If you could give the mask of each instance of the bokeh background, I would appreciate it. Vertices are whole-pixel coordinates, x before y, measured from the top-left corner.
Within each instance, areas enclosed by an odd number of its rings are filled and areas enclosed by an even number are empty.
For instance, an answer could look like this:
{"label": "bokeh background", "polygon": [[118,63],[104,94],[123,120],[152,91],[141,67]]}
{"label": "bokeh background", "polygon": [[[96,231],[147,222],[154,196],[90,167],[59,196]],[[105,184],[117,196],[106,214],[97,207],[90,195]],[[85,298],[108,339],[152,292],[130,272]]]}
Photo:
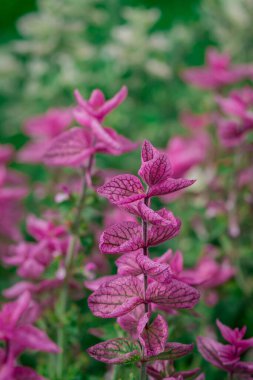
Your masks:
{"label": "bokeh background", "polygon": [[[212,46],[229,53],[234,63],[251,63],[253,59],[252,36],[253,0],[37,0],[1,0],[0,5],[0,23],[1,27],[0,46],[0,143],[11,143],[18,151],[28,140],[23,128],[26,119],[56,107],[69,107],[74,104],[73,89],[78,88],[86,98],[94,88],[100,87],[109,98],[124,84],[128,85],[129,97],[107,120],[117,131],[134,140],[150,139],[156,146],[165,149],[173,135],[185,135],[185,130],[180,119],[180,114],[187,110],[197,113],[210,112],[213,102],[211,93],[186,85],[182,78],[182,71],[191,66],[204,65],[206,48]],[[221,258],[229,257],[239,268],[237,279],[220,288],[219,301],[211,307],[203,304],[197,310],[203,318],[193,320],[186,314],[171,331],[172,335],[188,324],[190,330],[181,336],[182,341],[191,342],[197,328],[199,333],[204,332],[207,326],[214,328],[217,316],[231,326],[247,324],[249,337],[253,335],[252,280],[253,267],[252,260],[252,222],[247,213],[247,206],[242,206],[244,218],[241,227],[242,235],[235,241],[227,235],[227,217],[222,215],[215,219],[206,219],[206,189],[201,185],[192,202],[191,194],[170,207],[175,213],[183,218],[184,226],[181,238],[171,247],[180,249],[184,252],[186,266],[194,265],[208,245],[213,245],[219,252]],[[99,157],[96,164],[101,168],[112,168],[135,173],[139,164],[139,152],[133,152],[119,158]],[[29,177],[31,182],[48,181],[51,174],[43,165],[28,163],[12,162],[10,167],[20,170]],[[69,379],[84,379],[95,380],[103,378],[104,366],[88,360],[84,353],[79,362],[89,378],[69,374]],[[200,365],[206,372],[208,380],[225,379],[225,376],[195,355],[194,359],[188,359],[182,362],[182,367]],[[13,272],[1,268],[0,277],[1,290],[13,281]],[[225,181],[233,176],[233,169],[223,160],[218,170]],[[38,213],[41,207],[31,195],[25,202],[25,208]],[[84,329],[95,326],[89,311],[85,309],[85,323],[80,322]],[[76,338],[79,333],[74,319],[69,324],[69,333]],[[83,350],[96,342],[96,338],[84,335]],[[109,338],[115,331],[116,325],[107,325]],[[205,169],[198,173],[201,184],[205,178]],[[128,368],[124,379],[132,379]],[[44,375],[45,360],[39,365]],[[203,190],[203,199],[197,196]]]}

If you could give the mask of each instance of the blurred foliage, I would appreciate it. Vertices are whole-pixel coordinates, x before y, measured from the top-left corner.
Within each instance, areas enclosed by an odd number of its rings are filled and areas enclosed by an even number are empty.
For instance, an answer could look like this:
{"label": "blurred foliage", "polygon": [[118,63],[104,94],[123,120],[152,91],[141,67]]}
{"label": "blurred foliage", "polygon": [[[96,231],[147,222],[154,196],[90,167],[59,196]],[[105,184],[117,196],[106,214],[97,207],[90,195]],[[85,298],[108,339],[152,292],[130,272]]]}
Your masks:
{"label": "blurred foliage", "polygon": [[[223,50],[228,50],[237,61],[250,61],[253,56],[251,47],[253,4],[252,0],[184,0],[134,1],[72,0],[8,1],[1,1],[0,21],[2,25],[0,75],[1,141],[13,143],[18,149],[26,140],[21,129],[26,118],[56,106],[71,106],[73,102],[73,89],[77,87],[87,97],[94,87],[100,87],[109,98],[125,83],[129,89],[129,99],[109,118],[110,124],[121,133],[136,140],[148,138],[156,145],[165,147],[171,135],[183,133],[178,117],[179,112],[191,108],[195,113],[212,109],[210,95],[185,86],[180,79],[180,72],[188,65],[199,65],[203,62],[205,47],[211,43],[217,45]],[[204,235],[199,235],[191,222],[205,217],[205,194],[195,193],[195,202],[187,195],[170,205],[172,211],[184,220],[182,235],[170,242],[170,247],[184,251],[187,266],[193,265],[206,244],[213,244],[232,259],[240,269],[236,282],[229,283],[222,288],[220,301],[213,309],[201,304],[198,309],[202,318],[193,318],[186,313],[180,318],[169,317],[170,339],[193,342],[197,333],[204,333],[207,325],[214,325],[217,316],[230,326],[249,324],[249,336],[253,335],[252,316],[252,292],[251,227],[245,218],[242,226],[243,234],[242,240],[229,240],[227,233],[227,220],[221,216],[206,223]],[[88,358],[85,349],[100,340],[87,333],[89,328],[100,327],[104,332],[104,339],[120,334],[114,321],[104,321],[93,317],[87,307],[86,302],[76,301],[63,320],[71,347],[77,347],[77,360],[69,365],[65,380],[98,380],[104,378],[105,366]],[[98,164],[101,168],[116,168],[135,173],[139,160],[139,151],[119,159],[99,157]],[[202,365],[209,380],[226,377],[201,359],[196,351],[192,358],[178,362],[178,369]],[[32,182],[49,180],[45,168],[13,164],[31,178]],[[53,205],[52,197],[38,204],[32,193],[26,200],[27,210],[37,213]],[[111,370],[115,379],[136,380],[136,368],[128,366]],[[40,356],[38,371],[53,380],[50,372],[54,364],[54,357],[50,363],[47,356]],[[0,269],[0,288],[8,286],[14,272]],[[61,204],[63,219],[70,218],[74,200]],[[88,233],[81,238],[82,247],[86,254],[90,249],[92,237]],[[219,176],[228,178],[233,176],[233,168],[220,168]],[[104,202],[99,203],[95,196],[90,195],[90,204],[102,209],[106,206]],[[59,316],[48,315],[48,320],[60,323]],[[33,365],[36,360],[32,357],[23,359]],[[53,338],[55,333],[50,325],[46,326]],[[90,210],[89,218],[97,218]],[[247,211],[246,204],[242,210],[243,216]],[[164,251],[163,247],[153,253],[160,253]],[[203,170],[198,177],[206,176]],[[83,346],[78,347],[80,340]]]}

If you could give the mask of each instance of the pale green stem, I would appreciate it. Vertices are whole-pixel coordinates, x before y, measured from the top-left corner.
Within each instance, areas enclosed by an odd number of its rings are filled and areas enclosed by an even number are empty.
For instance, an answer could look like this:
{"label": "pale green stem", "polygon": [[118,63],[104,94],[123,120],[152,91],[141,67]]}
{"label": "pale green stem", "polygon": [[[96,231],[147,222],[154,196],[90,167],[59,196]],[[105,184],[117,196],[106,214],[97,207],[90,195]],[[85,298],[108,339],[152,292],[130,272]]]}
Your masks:
{"label": "pale green stem", "polygon": [[[73,223],[73,233],[70,239],[69,245],[65,260],[65,280],[60,294],[59,301],[59,313],[61,317],[64,317],[66,312],[67,306],[69,289],[68,286],[68,281],[71,269],[73,258],[79,238],[78,235],[78,231],[81,219],[81,216],[86,194],[87,186],[90,182],[93,157],[91,157],[85,174],[83,170],[82,184],[82,188],[79,200],[78,201],[76,209],[76,212]],[[56,368],[56,375],[58,380],[62,380],[64,377],[64,367],[65,341],[65,332],[63,326],[59,326],[57,330],[57,344],[61,349],[61,353],[57,355]]]}
{"label": "pale green stem", "polygon": [[141,373],[140,380],[148,380],[147,371],[147,363],[142,362],[141,367]]}

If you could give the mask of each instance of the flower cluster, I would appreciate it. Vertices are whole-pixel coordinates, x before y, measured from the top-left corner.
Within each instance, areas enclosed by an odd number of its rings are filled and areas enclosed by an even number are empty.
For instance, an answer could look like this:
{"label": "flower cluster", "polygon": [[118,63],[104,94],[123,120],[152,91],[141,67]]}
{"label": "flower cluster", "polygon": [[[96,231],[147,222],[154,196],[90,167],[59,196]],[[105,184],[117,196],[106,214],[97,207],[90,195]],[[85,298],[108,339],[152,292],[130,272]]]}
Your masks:
{"label": "flower cluster", "polygon": [[78,105],[73,111],[74,118],[82,127],[74,127],[63,133],[58,137],[54,139],[44,155],[44,161],[47,165],[58,166],[83,166],[86,161],[97,153],[101,153],[113,155],[120,155],[136,148],[136,145],[110,128],[102,125],[105,117],[121,104],[125,99],[127,95],[127,88],[123,87],[111,100],[106,101],[103,93],[97,89],[93,91],[87,102],[76,89],[75,95]]}
{"label": "flower cluster", "polygon": [[30,368],[19,365],[17,362],[18,357],[26,350],[31,350],[52,353],[59,353],[59,347],[49,339],[49,337],[42,331],[33,325],[38,317],[38,309],[36,304],[31,299],[29,292],[24,292],[22,296],[19,297],[17,301],[10,303],[6,303],[2,308],[0,312],[0,341],[4,342],[4,348],[0,348],[0,380],[20,380],[24,379],[29,380],[45,380],[45,378],[39,375]]}
{"label": "flower cluster", "polygon": [[223,337],[229,344],[222,344],[211,338],[207,337],[198,337],[197,341],[198,345],[198,349],[202,356],[214,366],[230,374],[231,380],[236,374],[238,379],[252,379],[253,371],[253,363],[249,362],[241,361],[241,356],[249,349],[253,347],[253,338],[243,339],[246,332],[246,325],[241,329],[238,328],[232,329],[217,320],[217,325]]}
{"label": "flower cluster", "polygon": [[182,222],[166,209],[155,211],[151,208],[151,198],[162,195],[168,194],[192,185],[194,181],[180,178],[174,178],[168,156],[155,149],[150,142],[145,141],[142,148],[142,164],[138,174],[146,185],[146,190],[138,177],[129,174],[116,176],[98,189],[98,193],[106,197],[113,203],[138,217],[142,220],[142,225],[136,222],[123,222],[108,227],[103,233],[100,239],[100,251],[105,254],[124,254],[117,260],[118,274],[112,279],[105,278],[88,300],[89,306],[94,315],[103,318],[118,318],[118,322],[123,329],[128,332],[131,338],[119,338],[100,343],[88,349],[89,354],[98,360],[108,363],[115,364],[134,362],[141,363],[142,379],[146,378],[147,370],[152,372],[152,368],[146,363],[155,360],[174,360],[189,353],[192,349],[192,345],[171,342],[167,343],[168,333],[167,321],[159,312],[154,318],[153,313],[164,310],[168,311],[193,308],[199,300],[199,292],[185,282],[176,278],[170,265],[160,259],[153,260],[149,256],[149,248],[160,244],[178,235]]}

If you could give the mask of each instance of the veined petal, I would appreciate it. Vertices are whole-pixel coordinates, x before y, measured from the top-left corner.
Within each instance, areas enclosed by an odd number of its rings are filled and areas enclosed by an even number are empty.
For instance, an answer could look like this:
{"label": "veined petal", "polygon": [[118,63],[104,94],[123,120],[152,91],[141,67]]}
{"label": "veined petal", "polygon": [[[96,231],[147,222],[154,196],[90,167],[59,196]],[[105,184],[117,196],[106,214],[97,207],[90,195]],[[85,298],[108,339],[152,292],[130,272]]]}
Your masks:
{"label": "veined petal", "polygon": [[[155,246],[160,244],[176,236],[177,236],[180,231],[181,226],[181,222],[179,219],[175,218],[176,224],[173,223],[173,224],[165,226],[160,225],[160,226],[153,225],[149,228],[148,237],[148,246]],[[167,215],[167,210],[162,210],[158,211],[162,217],[166,217],[168,214]],[[168,216],[171,216],[170,212]]]}
{"label": "veined petal", "polygon": [[112,318],[121,316],[128,313],[132,310],[137,306],[143,303],[143,284],[138,278],[131,276],[126,277],[118,278],[109,283],[103,284],[88,298],[88,303],[89,307],[95,316],[106,318]]}
{"label": "veined petal", "polygon": [[160,154],[154,156],[154,158],[148,161],[142,163],[141,167],[138,173],[149,186],[153,186],[162,182],[171,177],[172,173],[172,169],[167,154],[159,153]]}
{"label": "veined petal", "polygon": [[[177,225],[177,221],[172,212],[169,211],[164,209],[158,211],[158,212],[153,210],[149,207],[142,201],[140,201],[137,206],[138,210],[138,214],[141,218],[143,220],[155,225],[160,225],[165,226],[172,225],[176,226]],[[165,216],[167,217],[163,217],[163,215]],[[162,212],[165,211],[167,212]]]}
{"label": "veined petal", "polygon": [[134,251],[142,247],[143,244],[141,234],[141,227],[137,223],[133,222],[122,222],[124,223],[114,225],[106,229],[101,236],[100,241],[100,249],[102,253],[112,254],[123,253]]}
{"label": "veined petal", "polygon": [[140,349],[137,343],[133,343],[133,342],[125,338],[115,338],[117,339],[112,339],[95,345],[91,347],[87,350],[90,356],[94,357],[96,360],[110,364],[121,364],[126,363],[124,364],[135,362],[140,360],[141,356]]}
{"label": "veined petal", "polygon": [[98,115],[100,118],[104,118],[105,116],[111,112],[116,108],[126,99],[128,92],[128,90],[126,86],[123,86],[111,99],[107,101],[100,107]]}
{"label": "veined petal", "polygon": [[113,203],[120,205],[123,205],[129,203],[134,202],[145,197],[144,189],[140,180],[136,176],[128,174],[123,174],[125,175],[120,175],[116,176],[111,179],[105,184],[97,189],[97,192],[101,195],[109,199]]}
{"label": "veined petal", "polygon": [[221,369],[225,369],[219,355],[219,349],[224,346],[210,338],[206,337],[198,337],[197,339],[197,343],[198,349],[200,353],[204,358],[206,360],[215,366]]}
{"label": "veined petal", "polygon": [[46,352],[54,353],[58,353],[60,352],[60,348],[52,341],[49,338],[43,331],[35,327],[30,325],[26,325],[18,328],[15,333],[15,338],[18,343],[22,346],[27,349]]}
{"label": "veined petal", "polygon": [[130,275],[137,276],[143,273],[143,272],[140,266],[137,262],[136,258],[139,252],[140,251],[136,251],[136,252],[127,253],[121,256],[116,260],[116,264],[118,268],[118,274],[126,276]]}
{"label": "veined petal", "polygon": [[166,343],[164,351],[159,354],[158,355],[147,358],[147,361],[164,360],[175,360],[184,356],[188,355],[193,349],[193,344],[185,344],[174,342],[168,342],[170,343]]}
{"label": "veined petal", "polygon": [[154,185],[149,188],[147,195],[148,197],[159,196],[168,194],[181,190],[194,184],[195,180],[191,180],[180,178],[174,179],[176,178],[167,178],[166,180],[161,183],[157,184]]}
{"label": "veined petal", "polygon": [[142,149],[141,156],[142,154],[142,162],[146,162],[152,160],[155,156],[159,155],[159,151],[153,147],[153,145],[149,142],[151,141],[145,140],[143,144]]}
{"label": "veined petal", "polygon": [[49,147],[44,155],[44,161],[47,165],[58,166],[77,166],[82,165],[89,156],[94,153],[94,149],[91,143],[91,137],[89,133],[80,128],[72,128],[72,129],[63,133],[52,141]]}
{"label": "veined petal", "polygon": [[146,358],[152,356],[157,355],[164,351],[166,342],[168,337],[168,328],[167,323],[164,318],[159,314],[155,319],[150,325],[144,326],[143,330],[140,335],[139,339],[141,343],[144,348],[144,354]]}
{"label": "veined petal", "polygon": [[194,288],[180,281],[172,279],[168,284],[163,284],[155,282],[148,285],[146,294],[146,298],[147,302],[151,302],[156,304],[165,305],[177,309],[189,309],[194,307],[198,303],[200,296],[199,292]]}

